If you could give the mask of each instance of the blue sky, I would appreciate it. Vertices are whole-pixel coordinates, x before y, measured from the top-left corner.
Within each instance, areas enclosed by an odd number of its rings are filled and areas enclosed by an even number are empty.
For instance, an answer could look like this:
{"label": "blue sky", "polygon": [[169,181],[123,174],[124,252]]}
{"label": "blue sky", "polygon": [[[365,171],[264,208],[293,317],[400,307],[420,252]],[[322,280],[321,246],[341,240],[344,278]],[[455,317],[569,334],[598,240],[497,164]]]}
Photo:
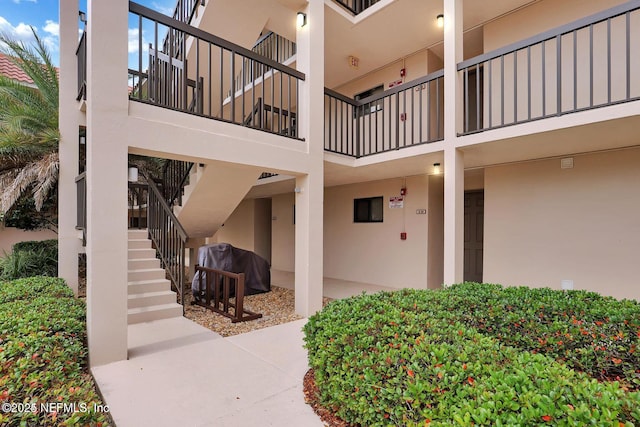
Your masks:
{"label": "blue sky", "polygon": [[[29,26],[33,26],[36,30],[38,35],[44,40],[50,51],[56,64],[58,64],[59,48],[59,27],[58,0],[0,0],[0,32],[11,36],[16,39],[24,41],[28,43],[34,40]],[[136,2],[169,15],[175,6],[176,0],[139,0]],[[80,8],[86,11],[86,0],[80,0]],[[102,2],[111,0],[98,0]]]}

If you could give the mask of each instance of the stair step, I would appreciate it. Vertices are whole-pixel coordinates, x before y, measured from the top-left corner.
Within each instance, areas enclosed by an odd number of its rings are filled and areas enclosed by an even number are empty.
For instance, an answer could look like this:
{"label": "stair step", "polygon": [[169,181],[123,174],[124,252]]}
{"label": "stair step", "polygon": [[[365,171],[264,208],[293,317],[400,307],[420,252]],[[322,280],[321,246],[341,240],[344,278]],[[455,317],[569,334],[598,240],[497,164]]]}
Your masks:
{"label": "stair step", "polygon": [[148,237],[148,230],[146,229],[132,229],[128,230],[128,239],[140,240],[149,238]]}
{"label": "stair step", "polygon": [[145,293],[166,291],[171,289],[171,282],[166,279],[158,279],[156,280],[151,280],[129,281],[128,284],[128,293],[129,295]]}
{"label": "stair step", "polygon": [[156,253],[155,249],[150,248],[146,248],[144,249],[128,249],[128,258],[129,260],[140,259],[146,259],[155,258],[156,254]]}
{"label": "stair step", "polygon": [[180,304],[174,303],[170,303],[168,304],[161,304],[147,307],[131,308],[128,311],[128,324],[133,324],[176,317],[181,317],[183,314],[183,308]]}
{"label": "stair step", "polygon": [[128,309],[137,308],[174,303],[176,302],[176,293],[169,290],[164,290],[166,291],[149,292],[128,295]]}
{"label": "stair step", "polygon": [[160,268],[160,260],[154,257],[146,258],[128,259],[128,271],[134,270],[155,269]]}
{"label": "stair step", "polygon": [[165,270],[158,267],[159,268],[155,268],[132,270],[128,270],[128,281],[135,281],[152,280],[163,279],[167,276]]}
{"label": "stair step", "polygon": [[144,249],[151,248],[151,240],[147,239],[129,239],[128,242],[128,249]]}

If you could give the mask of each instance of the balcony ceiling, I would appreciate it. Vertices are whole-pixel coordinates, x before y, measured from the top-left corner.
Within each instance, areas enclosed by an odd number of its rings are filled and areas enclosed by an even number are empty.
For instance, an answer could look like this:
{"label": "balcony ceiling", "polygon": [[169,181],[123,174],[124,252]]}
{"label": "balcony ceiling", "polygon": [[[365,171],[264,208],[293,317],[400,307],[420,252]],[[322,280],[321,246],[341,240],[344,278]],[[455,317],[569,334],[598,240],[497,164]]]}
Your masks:
{"label": "balcony ceiling", "polygon": [[[436,25],[436,16],[443,12],[442,1],[422,0],[395,0],[372,15],[355,24],[330,6],[325,6],[325,18],[327,31],[325,31],[325,86],[334,88],[426,47],[435,47],[443,41],[443,30]],[[533,3],[538,0],[493,0],[489,1],[468,0],[464,1],[464,27],[466,31],[523,6]],[[359,66],[357,70],[350,67],[347,60],[350,55],[360,58]],[[442,57],[442,46],[432,51]]]}

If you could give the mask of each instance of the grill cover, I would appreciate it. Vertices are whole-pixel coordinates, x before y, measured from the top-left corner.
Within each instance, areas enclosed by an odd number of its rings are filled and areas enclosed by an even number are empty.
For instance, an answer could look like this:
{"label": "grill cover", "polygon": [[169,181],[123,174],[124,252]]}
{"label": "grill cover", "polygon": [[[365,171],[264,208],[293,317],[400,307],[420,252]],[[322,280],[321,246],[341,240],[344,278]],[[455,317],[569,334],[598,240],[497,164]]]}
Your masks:
{"label": "grill cover", "polygon": [[[198,264],[204,267],[221,270],[234,273],[245,273],[245,295],[251,295],[270,291],[270,267],[268,262],[263,258],[253,252],[235,247],[227,243],[219,243],[200,247],[198,251]],[[192,281],[192,292],[195,297],[202,295],[200,292],[205,290],[205,278],[202,279],[202,289],[199,289],[199,280],[200,272],[196,272]]]}

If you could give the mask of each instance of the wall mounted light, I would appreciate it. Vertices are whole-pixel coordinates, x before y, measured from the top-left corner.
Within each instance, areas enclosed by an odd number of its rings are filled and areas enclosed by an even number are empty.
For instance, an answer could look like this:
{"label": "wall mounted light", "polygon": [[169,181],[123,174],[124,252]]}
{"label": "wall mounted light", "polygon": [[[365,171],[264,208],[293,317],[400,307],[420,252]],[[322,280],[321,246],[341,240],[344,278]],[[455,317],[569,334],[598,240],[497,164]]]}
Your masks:
{"label": "wall mounted light", "polygon": [[139,172],[138,168],[134,166],[130,166],[128,169],[128,181],[131,182],[137,182],[138,180],[138,176]]}
{"label": "wall mounted light", "polygon": [[437,175],[441,174],[440,173],[440,163],[434,163],[433,166],[433,173]]}
{"label": "wall mounted light", "polygon": [[297,27],[300,28],[304,27],[307,23],[307,19],[306,14],[302,12],[298,12],[297,15]]}
{"label": "wall mounted light", "polygon": [[443,14],[439,14],[436,19],[437,21],[437,25],[440,29],[441,28],[444,26],[444,16]]}

